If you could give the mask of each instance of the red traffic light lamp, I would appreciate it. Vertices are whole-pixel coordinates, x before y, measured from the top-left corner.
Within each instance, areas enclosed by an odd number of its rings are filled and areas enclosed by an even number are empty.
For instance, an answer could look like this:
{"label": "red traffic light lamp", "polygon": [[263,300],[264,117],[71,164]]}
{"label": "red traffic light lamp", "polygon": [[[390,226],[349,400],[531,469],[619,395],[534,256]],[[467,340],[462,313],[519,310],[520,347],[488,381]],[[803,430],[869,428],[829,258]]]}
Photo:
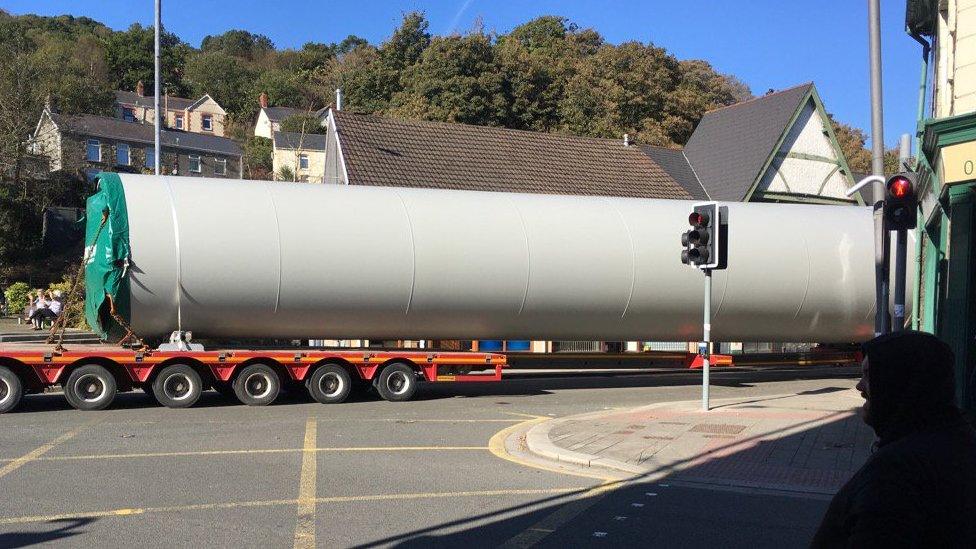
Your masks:
{"label": "red traffic light lamp", "polygon": [[910,172],[902,172],[892,176],[886,181],[883,214],[886,229],[895,231],[912,229],[916,228],[918,203],[917,188],[917,180],[915,174]]}

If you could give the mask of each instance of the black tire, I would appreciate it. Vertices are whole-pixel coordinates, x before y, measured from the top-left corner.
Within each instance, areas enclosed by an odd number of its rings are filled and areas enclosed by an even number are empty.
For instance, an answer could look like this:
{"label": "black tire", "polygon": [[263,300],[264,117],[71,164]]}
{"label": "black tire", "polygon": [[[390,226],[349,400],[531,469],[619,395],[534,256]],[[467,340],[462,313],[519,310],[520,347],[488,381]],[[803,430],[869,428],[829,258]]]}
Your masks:
{"label": "black tire", "polygon": [[352,380],[348,370],[336,364],[324,364],[315,369],[305,382],[309,395],[318,402],[324,404],[341,403],[347,399],[352,389]]}
{"label": "black tire", "polygon": [[19,405],[24,393],[23,385],[19,377],[6,367],[0,366],[0,413],[5,413],[11,411]]}
{"label": "black tire", "polygon": [[419,383],[416,373],[412,367],[403,363],[394,363],[385,367],[374,380],[374,386],[382,398],[388,401],[407,401],[413,397]]}
{"label": "black tire", "polygon": [[237,375],[232,384],[236,396],[243,404],[251,406],[262,406],[270,404],[276,399],[281,389],[281,381],[277,373],[269,366],[262,364],[252,364],[243,368]]}
{"label": "black tire", "polygon": [[90,364],[76,368],[72,371],[64,385],[64,391],[65,397],[71,406],[80,410],[101,410],[107,408],[113,401],[117,392],[117,384],[113,375],[105,367],[94,364]]}
{"label": "black tire", "polygon": [[200,374],[190,366],[183,364],[173,364],[163,368],[152,382],[152,393],[160,404],[169,408],[187,408],[193,406],[201,396],[203,388],[203,383]]}

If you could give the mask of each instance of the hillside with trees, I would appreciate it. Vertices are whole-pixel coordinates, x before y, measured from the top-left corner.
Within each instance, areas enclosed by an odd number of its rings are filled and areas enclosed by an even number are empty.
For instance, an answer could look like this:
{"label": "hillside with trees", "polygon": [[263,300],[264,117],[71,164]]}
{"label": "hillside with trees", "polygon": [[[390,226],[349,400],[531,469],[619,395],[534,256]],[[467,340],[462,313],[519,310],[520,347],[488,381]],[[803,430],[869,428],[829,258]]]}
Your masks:
{"label": "hillside with trees", "polygon": [[[643,42],[608,43],[595,29],[581,28],[562,17],[542,16],[500,35],[478,28],[462,34],[433,36],[422,13],[408,13],[387,40],[375,45],[352,34],[338,43],[309,42],[297,49],[278,48],[268,37],[238,29],[205,38],[197,49],[169,31],[163,34],[163,84],[167,93],[188,98],[209,94],[229,112],[229,135],[243,144],[247,177],[270,173],[270,146],[251,136],[260,93],[266,93],[272,106],[291,106],[309,112],[333,103],[335,88],[343,89],[345,109],[364,113],[600,137],[619,137],[627,133],[638,142],[673,147],[682,146],[706,111],[752,97],[749,88],[733,76],[721,74],[704,60],[679,60],[664,48]],[[114,90],[134,90],[138,81],[153,82],[153,28],[135,24],[119,32],[87,17],[13,16],[0,11],[0,193],[0,266],[40,254],[40,213],[49,205],[81,205],[78,187],[57,179],[32,177],[25,156],[25,140],[31,133],[47,100],[63,113],[111,113]],[[870,162],[861,130],[835,123],[854,171],[868,171]]]}

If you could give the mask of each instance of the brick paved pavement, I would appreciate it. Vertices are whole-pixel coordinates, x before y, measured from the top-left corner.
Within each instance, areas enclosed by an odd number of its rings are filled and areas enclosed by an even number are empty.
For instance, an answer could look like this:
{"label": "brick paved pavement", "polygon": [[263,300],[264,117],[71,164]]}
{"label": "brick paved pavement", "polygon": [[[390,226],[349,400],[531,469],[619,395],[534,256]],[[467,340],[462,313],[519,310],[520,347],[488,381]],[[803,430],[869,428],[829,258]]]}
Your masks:
{"label": "brick paved pavement", "polygon": [[601,466],[659,479],[664,478],[693,482],[829,494],[834,493],[869,456],[874,433],[858,418],[857,411],[862,401],[854,389],[834,387],[816,391],[747,400],[714,401],[712,410],[703,412],[698,402],[671,403],[624,410],[615,410],[558,419],[538,425],[528,433],[527,442],[531,451],[548,458],[592,466]]}

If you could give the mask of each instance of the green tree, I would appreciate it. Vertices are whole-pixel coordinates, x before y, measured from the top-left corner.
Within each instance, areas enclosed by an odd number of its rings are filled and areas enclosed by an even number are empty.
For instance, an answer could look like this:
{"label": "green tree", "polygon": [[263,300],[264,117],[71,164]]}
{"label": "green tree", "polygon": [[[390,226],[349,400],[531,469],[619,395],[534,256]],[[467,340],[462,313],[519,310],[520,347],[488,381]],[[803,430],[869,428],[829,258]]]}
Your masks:
{"label": "green tree", "polygon": [[249,61],[253,61],[264,57],[274,52],[275,47],[271,39],[263,35],[251,33],[245,30],[233,29],[218,35],[209,35],[204,38],[201,44],[201,50],[205,52],[218,52],[228,56],[235,57]]}
{"label": "green tree", "polygon": [[[109,72],[112,78],[111,84],[117,89],[134,90],[137,82],[142,80],[151,90],[154,79],[154,31],[152,27],[144,27],[136,22],[125,31],[112,33],[105,41],[105,56]],[[182,78],[185,63],[191,48],[172,33],[163,31],[161,38],[163,72],[162,77],[163,84],[171,95],[186,96],[189,91]]]}
{"label": "green tree", "polygon": [[585,57],[578,72],[569,80],[559,113],[564,131],[576,134],[603,137],[620,137],[624,132],[635,136],[642,142],[661,145],[671,145],[682,128],[676,126],[676,121],[667,115],[665,107],[677,84],[680,72],[677,61],[663,49],[633,41],[618,46],[602,45],[594,55]]}
{"label": "green tree", "polygon": [[391,110],[393,114],[409,118],[455,122],[483,125],[502,125],[507,118],[507,108],[503,80],[494,59],[491,37],[479,31],[463,36],[436,37],[424,51],[419,61],[405,70],[401,78],[402,90],[393,96]]}
{"label": "green tree", "polygon": [[235,58],[221,51],[210,51],[191,56],[186,65],[184,80],[194,96],[210,95],[230,113],[243,113],[254,112],[257,107],[257,100],[251,96],[252,89],[251,84],[256,72]]}
{"label": "green tree", "polygon": [[288,117],[281,121],[280,129],[284,132],[290,132],[308,134],[323,134],[327,133],[327,129],[321,125],[321,119],[312,113],[307,113]]}
{"label": "green tree", "polygon": [[424,15],[418,12],[413,12],[405,14],[399,27],[395,29],[391,37],[379,47],[380,54],[387,67],[396,71],[400,71],[416,63],[420,58],[426,48],[430,45],[431,37],[428,31],[429,24]]}
{"label": "green tree", "polygon": [[267,138],[254,136],[244,137],[242,149],[243,155],[244,176],[248,179],[271,180],[273,173],[273,148],[271,140]]}

